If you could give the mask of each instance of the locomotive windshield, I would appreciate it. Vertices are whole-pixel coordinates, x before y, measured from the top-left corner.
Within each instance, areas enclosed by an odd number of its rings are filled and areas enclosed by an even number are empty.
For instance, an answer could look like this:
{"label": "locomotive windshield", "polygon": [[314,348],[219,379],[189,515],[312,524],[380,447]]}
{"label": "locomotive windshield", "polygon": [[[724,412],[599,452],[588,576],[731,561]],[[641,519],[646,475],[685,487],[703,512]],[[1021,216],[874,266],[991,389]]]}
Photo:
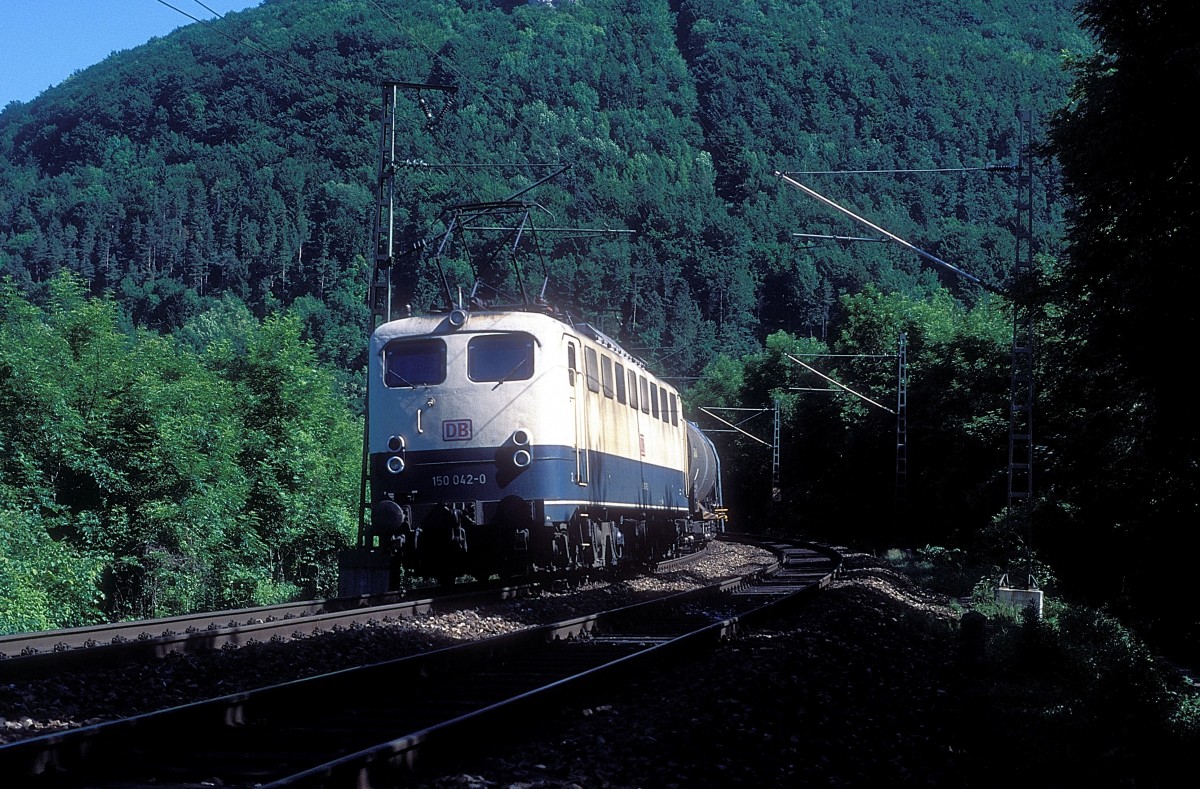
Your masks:
{"label": "locomotive windshield", "polygon": [[530,379],[533,375],[534,357],[534,339],[528,334],[505,334],[503,335],[483,335],[472,338],[468,344],[467,362],[469,379],[476,382],[501,382]]}
{"label": "locomotive windshield", "polygon": [[392,342],[384,348],[384,382],[388,388],[399,388],[435,385],[442,383],[446,377],[446,345],[441,339],[423,339]]}

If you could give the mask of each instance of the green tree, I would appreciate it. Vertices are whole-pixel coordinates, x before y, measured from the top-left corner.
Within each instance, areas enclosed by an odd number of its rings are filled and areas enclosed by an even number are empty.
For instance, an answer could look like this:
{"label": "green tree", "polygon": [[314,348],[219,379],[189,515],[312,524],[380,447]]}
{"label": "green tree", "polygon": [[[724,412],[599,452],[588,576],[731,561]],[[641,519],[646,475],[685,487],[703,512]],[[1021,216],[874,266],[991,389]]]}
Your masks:
{"label": "green tree", "polygon": [[[834,368],[890,409],[897,406],[897,370],[895,357],[901,333],[905,336],[908,363],[907,414],[907,509],[885,518],[890,510],[881,510],[879,538],[967,545],[1004,505],[1012,331],[1010,307],[1003,299],[990,295],[968,309],[941,288],[928,299],[920,300],[867,288],[859,295],[842,299],[847,318],[833,350],[853,357]],[[859,440],[875,447],[874,458],[884,458],[884,464],[860,456],[845,471],[849,476],[855,467],[880,469],[879,482],[890,494],[894,471],[896,416],[881,409],[865,407],[861,401],[844,398],[846,408],[859,415],[858,423],[870,432]],[[913,522],[904,513],[914,513]]]}
{"label": "green tree", "polygon": [[336,583],[336,552],[354,538],[361,425],[334,386],[334,374],[317,363],[312,344],[300,337],[300,319],[289,315],[260,323],[229,296],[174,337],[129,327],[113,299],[88,297],[85,282],[67,270],[50,281],[47,305],[35,307],[7,283],[0,288],[0,517],[5,558],[0,564],[0,587],[6,594],[0,625],[7,629],[56,627],[108,618],[144,617],[278,601],[301,594],[332,594]]}
{"label": "green tree", "polygon": [[27,632],[104,622],[100,583],[104,562],[103,557],[51,536],[43,520],[20,503],[20,497],[6,484],[0,481],[0,633]]}
{"label": "green tree", "polygon": [[[968,309],[942,289],[924,301],[867,288],[862,294],[842,299],[845,319],[835,340],[829,344],[780,331],[768,336],[764,349],[737,360],[720,355],[687,392],[690,405],[770,410],[778,402],[781,415],[780,474],[782,501],[776,507],[764,506],[764,480],[771,478],[771,448],[748,438],[721,436],[730,490],[744,492],[734,509],[738,516],[830,540],[855,540],[883,545],[949,541],[969,546],[1003,506],[1011,332],[1010,315],[1003,300],[989,298]],[[896,510],[897,352],[901,332],[906,337],[909,372],[907,396],[908,510]],[[745,428],[768,445],[772,436],[769,413],[764,412]],[[696,415],[702,427],[719,427],[705,415]],[[909,520],[905,512],[921,513]]]}
{"label": "green tree", "polygon": [[336,553],[355,538],[362,427],[336,391],[333,374],[317,365],[313,345],[301,339],[301,322],[295,315],[279,315],[268,318],[241,356],[221,347],[210,350],[210,363],[234,384],[244,435],[239,462],[249,478],[245,510],[250,532],[242,537],[257,554],[270,575],[245,592],[246,599],[260,603],[304,592],[309,594],[328,593],[336,586]]}
{"label": "green tree", "polygon": [[1073,200],[1069,213],[1068,254],[1054,280],[1053,301],[1060,315],[1054,361],[1059,374],[1050,379],[1054,418],[1045,427],[1057,461],[1047,480],[1049,497],[1061,505],[1053,538],[1059,559],[1068,566],[1063,578],[1075,591],[1133,612],[1167,639],[1168,631],[1200,653],[1200,618],[1190,614],[1184,621],[1168,621],[1160,601],[1188,593],[1180,586],[1200,545],[1195,528],[1200,472],[1200,437],[1188,388],[1168,372],[1169,348],[1186,345],[1199,332],[1192,298],[1200,283],[1200,272],[1192,263],[1200,220],[1200,179],[1193,135],[1180,121],[1200,83],[1200,51],[1191,32],[1199,19],[1195,7],[1183,3],[1085,0],[1078,5],[1083,27],[1096,38],[1097,53],[1068,61],[1076,80],[1070,103],[1053,118],[1050,149],[1062,164],[1064,188]]}

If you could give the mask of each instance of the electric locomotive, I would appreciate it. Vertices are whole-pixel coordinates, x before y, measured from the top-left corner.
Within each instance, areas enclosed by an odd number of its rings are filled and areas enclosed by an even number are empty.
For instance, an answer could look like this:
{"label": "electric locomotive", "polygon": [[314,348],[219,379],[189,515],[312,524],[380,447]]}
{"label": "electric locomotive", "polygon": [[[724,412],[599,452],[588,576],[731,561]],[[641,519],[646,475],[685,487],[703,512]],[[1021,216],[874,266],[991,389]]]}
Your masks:
{"label": "electric locomotive", "polygon": [[587,324],[575,324],[547,310],[460,307],[439,313],[404,317],[381,324],[372,334],[369,359],[367,459],[370,515],[367,550],[388,555],[393,588],[400,570],[446,583],[466,574],[479,579],[569,568],[610,568],[625,562],[650,563],[700,546],[723,527],[718,453],[706,436],[683,418],[679,393],[606,335]]}

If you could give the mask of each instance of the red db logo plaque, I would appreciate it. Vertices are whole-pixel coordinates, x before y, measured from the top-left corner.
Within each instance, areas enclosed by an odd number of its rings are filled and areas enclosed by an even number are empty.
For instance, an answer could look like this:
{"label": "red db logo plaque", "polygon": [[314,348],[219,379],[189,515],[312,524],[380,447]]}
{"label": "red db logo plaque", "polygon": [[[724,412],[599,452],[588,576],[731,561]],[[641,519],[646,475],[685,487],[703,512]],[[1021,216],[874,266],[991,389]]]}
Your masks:
{"label": "red db logo plaque", "polygon": [[472,439],[472,421],[469,419],[460,419],[458,420],[444,420],[442,423],[442,435],[443,441],[463,441]]}

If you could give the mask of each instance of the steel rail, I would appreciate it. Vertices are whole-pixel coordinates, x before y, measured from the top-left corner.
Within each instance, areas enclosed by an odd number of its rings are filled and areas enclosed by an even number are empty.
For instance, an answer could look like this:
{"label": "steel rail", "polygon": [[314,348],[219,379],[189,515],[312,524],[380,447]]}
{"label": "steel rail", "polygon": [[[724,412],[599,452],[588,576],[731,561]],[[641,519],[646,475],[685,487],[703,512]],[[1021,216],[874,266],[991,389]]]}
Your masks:
{"label": "steel rail", "polygon": [[513,731],[520,715],[615,674],[641,670],[668,657],[687,657],[827,585],[838,570],[840,559],[828,549],[780,543],[766,544],[780,559],[768,572],[755,572],[701,589],[475,642],[129,718],[0,746],[0,773],[26,787],[182,787],[202,784],[274,787],[351,787],[394,786],[398,775],[420,761],[455,752],[472,732]]}
{"label": "steel rail", "polygon": [[[371,595],[311,600],[264,606],[37,632],[0,635],[0,679],[27,679],[60,671],[106,668],[125,661],[240,646],[302,633],[306,635],[386,618],[400,618],[440,610],[450,610],[531,595],[544,588],[575,585],[597,574],[592,570],[557,573],[552,576],[461,584],[445,589],[428,587]],[[664,572],[704,556],[703,549],[653,565],[652,572]]]}
{"label": "steel rail", "polygon": [[0,680],[28,679],[61,671],[95,670],[134,660],[165,657],[169,654],[199,652],[323,632],[376,620],[404,618],[434,611],[454,610],[533,594],[544,582],[474,584],[407,600],[404,592],[357,597],[337,598],[140,621],[0,637]]}

